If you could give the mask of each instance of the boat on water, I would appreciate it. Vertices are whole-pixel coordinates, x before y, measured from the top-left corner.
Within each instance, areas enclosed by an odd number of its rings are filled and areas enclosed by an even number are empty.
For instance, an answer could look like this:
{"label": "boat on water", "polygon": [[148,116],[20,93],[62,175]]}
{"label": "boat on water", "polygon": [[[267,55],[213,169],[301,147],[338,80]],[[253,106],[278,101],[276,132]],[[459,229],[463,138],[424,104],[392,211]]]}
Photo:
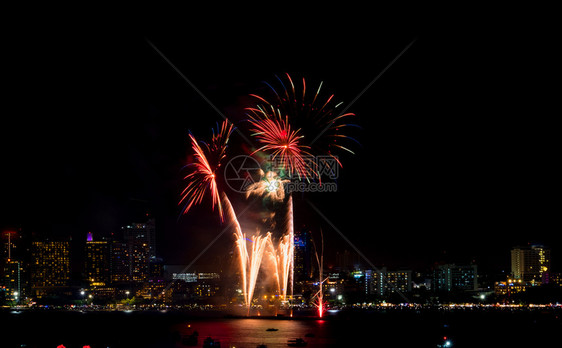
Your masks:
{"label": "boat on water", "polygon": [[300,338],[298,338],[289,340],[288,341],[287,345],[290,347],[303,347],[307,345],[307,342]]}
{"label": "boat on water", "polygon": [[211,337],[208,337],[204,340],[203,344],[203,348],[220,348],[220,341],[212,339]]}
{"label": "boat on water", "polygon": [[274,328],[270,328],[266,329],[266,331],[278,331],[278,329]]}

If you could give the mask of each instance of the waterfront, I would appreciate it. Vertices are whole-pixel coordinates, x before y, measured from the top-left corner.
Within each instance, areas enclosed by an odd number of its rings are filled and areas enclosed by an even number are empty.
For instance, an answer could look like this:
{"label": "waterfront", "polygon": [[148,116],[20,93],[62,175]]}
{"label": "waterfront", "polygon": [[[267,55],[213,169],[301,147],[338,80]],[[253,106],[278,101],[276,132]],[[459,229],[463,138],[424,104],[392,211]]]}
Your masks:
{"label": "waterfront", "polygon": [[[277,319],[273,318],[233,318],[216,312],[134,311],[91,312],[69,311],[1,311],[3,347],[56,347],[62,344],[67,348],[88,346],[92,348],[103,347],[185,347],[181,342],[181,337],[197,331],[199,335],[198,344],[200,348],[207,335],[221,341],[221,347],[255,347],[259,344],[265,344],[269,347],[286,347],[288,339],[303,337],[310,347],[413,347],[434,347],[446,337],[452,342],[453,347],[538,346],[557,340],[557,334],[562,329],[561,312],[559,308],[543,309],[526,309],[403,310],[370,311],[366,310],[330,312],[327,317],[321,320],[307,317]],[[269,328],[275,328],[279,331],[265,331]]]}

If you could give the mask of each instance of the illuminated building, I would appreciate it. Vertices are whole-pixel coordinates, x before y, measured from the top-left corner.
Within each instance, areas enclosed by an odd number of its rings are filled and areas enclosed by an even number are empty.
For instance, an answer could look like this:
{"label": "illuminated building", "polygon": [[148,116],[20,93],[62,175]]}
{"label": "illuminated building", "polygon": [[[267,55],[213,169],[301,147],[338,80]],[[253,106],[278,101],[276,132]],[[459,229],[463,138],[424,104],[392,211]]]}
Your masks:
{"label": "illuminated building", "polygon": [[197,282],[197,274],[195,273],[173,273],[172,275],[172,279],[175,280],[180,280],[184,282],[190,283],[194,283]]}
{"label": "illuminated building", "polygon": [[131,281],[139,283],[147,280],[149,276],[149,247],[147,243],[136,241],[138,242],[127,243],[129,248],[129,257],[130,277]]}
{"label": "illuminated building", "polygon": [[531,245],[533,246],[521,247],[514,247],[511,251],[511,266],[512,276],[516,279],[520,279],[524,282],[529,282],[535,284],[541,284],[544,274],[550,272],[550,249],[540,245]]}
{"label": "illuminated building", "polygon": [[195,295],[201,297],[211,297],[217,295],[220,289],[219,285],[220,277],[219,273],[211,272],[199,272],[198,275],[198,280],[194,290]]}
{"label": "illuminated building", "polygon": [[221,275],[216,272],[199,272],[193,271],[187,272],[184,265],[165,265],[165,279],[172,284],[166,292],[164,298],[165,302],[181,303],[185,301],[193,300],[193,298],[203,298],[217,296],[221,288]]}
{"label": "illuminated building", "polygon": [[312,278],[311,260],[312,256],[312,247],[311,232],[304,228],[299,231],[295,231],[294,238],[294,273],[295,281],[300,281]]}
{"label": "illuminated building", "polygon": [[528,287],[528,283],[524,282],[520,279],[507,278],[507,281],[496,282],[494,286],[494,291],[496,295],[501,296],[511,296],[509,295],[525,292]]}
{"label": "illuminated building", "polygon": [[152,281],[157,281],[161,280],[163,281],[164,268],[163,259],[161,258],[151,258],[149,262],[149,280]]}
{"label": "illuminated building", "polygon": [[12,300],[16,300],[22,296],[23,283],[22,278],[22,265],[20,261],[13,260],[11,259],[7,259],[4,266],[4,270],[1,285],[5,287],[6,291],[6,297]]}
{"label": "illuminated building", "polygon": [[32,258],[31,281],[32,291],[38,296],[40,296],[62,287],[68,286],[70,278],[70,245],[69,241],[52,241],[47,240],[43,241],[33,241],[31,246]]}
{"label": "illuminated building", "polygon": [[214,272],[209,272],[211,273],[198,273],[198,279],[199,281],[208,280],[220,280],[220,276],[219,274]]}
{"label": "illuminated building", "polygon": [[156,249],[155,230],[155,226],[154,219],[150,219],[144,223],[135,223],[122,227],[124,241],[128,248],[128,260],[130,281],[140,283],[148,280],[150,269],[150,260],[156,258],[155,253]]}
{"label": "illuminated building", "polygon": [[2,279],[0,280],[0,284],[5,290],[5,294],[7,299],[16,301],[22,297],[24,293],[24,288],[23,271],[21,234],[14,231],[7,231],[2,233],[2,238],[5,243],[2,243],[3,249],[2,262]]}
{"label": "illuminated building", "polygon": [[395,292],[397,291],[402,292],[410,292],[412,289],[412,270],[400,270],[398,271],[390,271],[386,273],[386,277],[385,292]]}
{"label": "illuminated building", "polygon": [[550,273],[549,280],[548,284],[553,284],[562,287],[562,274],[560,273]]}
{"label": "illuminated building", "polygon": [[365,295],[371,295],[384,296],[398,291],[401,292],[410,292],[412,289],[412,270],[407,270],[389,271],[384,267],[377,270],[365,270]]}
{"label": "illuminated building", "polygon": [[110,275],[112,283],[125,283],[131,280],[130,272],[129,259],[129,249],[126,243],[121,242],[117,241],[112,241],[110,249]]}
{"label": "illuminated building", "polygon": [[90,231],[87,238],[85,253],[85,271],[86,279],[91,286],[98,287],[106,286],[110,281],[110,262],[109,253],[110,245],[107,240],[94,241]]}
{"label": "illuminated building", "polygon": [[156,257],[156,248],[155,225],[155,220],[150,218],[147,222],[141,223],[133,223],[129,225],[125,226],[121,228],[123,232],[123,238],[126,243],[133,244],[146,244],[148,251],[148,258],[152,258]]}
{"label": "illuminated building", "polygon": [[110,266],[111,282],[116,283],[125,283],[129,282],[142,283],[148,280],[151,276],[161,268],[161,260],[154,256],[155,248],[154,220],[150,219],[145,223],[136,223],[130,224],[121,228],[123,235],[123,241],[115,240],[111,242],[110,259]]}
{"label": "illuminated building", "polygon": [[141,288],[137,291],[136,295],[145,299],[151,299],[151,300],[159,298],[164,294],[162,294],[165,290],[165,283],[162,281],[148,281],[143,284]]}
{"label": "illuminated building", "polygon": [[433,290],[437,292],[446,291],[446,292],[455,291],[466,291],[475,290],[478,288],[477,281],[477,265],[464,265],[446,264],[444,265],[440,265],[435,268],[433,272]]}
{"label": "illuminated building", "polygon": [[200,283],[202,284],[197,284],[195,288],[195,295],[196,295],[200,297],[211,297],[217,295],[220,289],[220,287],[216,284]]}

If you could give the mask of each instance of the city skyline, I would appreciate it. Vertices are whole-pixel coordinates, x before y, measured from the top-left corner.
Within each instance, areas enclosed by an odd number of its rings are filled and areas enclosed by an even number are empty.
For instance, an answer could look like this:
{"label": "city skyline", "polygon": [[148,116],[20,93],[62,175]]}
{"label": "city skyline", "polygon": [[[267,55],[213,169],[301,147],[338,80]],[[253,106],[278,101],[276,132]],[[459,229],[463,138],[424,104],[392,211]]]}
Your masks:
{"label": "city skyline", "polygon": [[[122,234],[107,236],[96,236],[89,231],[83,240],[76,240],[69,237],[63,238],[49,238],[26,235],[20,232],[2,232],[2,256],[5,266],[9,268],[10,261],[26,264],[25,273],[29,276],[38,269],[34,264],[38,260],[64,274],[61,278],[44,270],[38,272],[39,276],[53,276],[38,282],[51,283],[58,278],[81,280],[93,286],[103,286],[111,283],[144,282],[148,280],[152,262],[183,268],[181,272],[189,272],[201,269],[214,272],[224,272],[225,262],[220,262],[220,268],[216,263],[216,253],[212,253],[212,263],[202,262],[193,263],[189,268],[185,265],[170,262],[161,254],[152,254],[144,231],[150,231],[152,240],[157,234],[153,217],[144,222],[129,223],[121,228]],[[522,245],[512,246],[509,253],[503,253],[503,257],[510,266],[500,273],[484,268],[485,276],[495,279],[510,277],[530,284],[548,282],[550,275],[560,272],[558,268],[552,266],[551,247],[539,244]],[[318,267],[314,261],[314,243],[309,229],[303,227],[295,236],[295,281],[313,279]],[[350,272],[368,270],[377,271],[356,253],[345,248],[332,255],[332,260],[324,266],[326,272]],[[435,258],[430,267],[417,267],[413,265],[390,265],[391,269],[409,269],[421,274],[425,273],[430,276],[435,272],[451,265],[459,264],[469,268],[480,266],[473,260],[462,262]],[[226,255],[230,254],[230,263],[234,264],[234,247]],[[387,269],[389,265],[383,263],[376,265],[382,269]],[[477,274],[476,267],[470,272]]]}
{"label": "city skyline", "polygon": [[[154,219],[150,218],[145,222],[131,223],[123,227],[123,235],[112,238],[96,238],[89,232],[81,245],[86,256],[82,261],[70,252],[72,239],[61,240],[25,238],[16,233],[3,233],[2,274],[1,288],[4,300],[23,304],[39,302],[45,304],[80,300],[105,304],[137,298],[135,303],[142,304],[141,299],[164,305],[188,305],[196,303],[232,304],[240,301],[239,285],[234,267],[235,254],[217,255],[213,265],[196,264],[191,266],[167,264],[163,259],[151,255],[145,233],[150,230],[153,239],[156,234]],[[324,267],[325,282],[322,286],[327,304],[338,306],[364,301],[382,303],[386,300],[426,304],[438,299],[460,303],[475,299],[483,303],[509,303],[514,300],[520,301],[558,299],[562,285],[562,272],[551,267],[551,249],[545,245],[514,246],[510,251],[511,269],[499,275],[481,271],[474,262],[461,264],[435,263],[430,270],[385,267],[361,264],[360,259],[347,251],[338,255],[336,266]],[[310,232],[304,229],[295,235],[295,292],[291,296],[292,305],[307,306],[312,292],[318,287],[318,267],[306,261],[305,241],[313,242],[306,235]],[[264,293],[264,300],[272,301],[281,294],[272,295],[266,283],[258,286],[254,305],[259,304]],[[71,264],[81,263],[79,274],[71,272]]]}
{"label": "city skyline", "polygon": [[[446,250],[425,255],[423,259],[416,260],[412,262],[396,261],[392,259],[377,258],[376,264],[382,266],[388,266],[392,268],[411,268],[421,270],[430,270],[437,264],[459,263],[463,264],[475,263],[483,266],[486,271],[497,274],[513,269],[513,259],[505,256],[513,253],[513,249],[518,248],[528,249],[537,245],[541,246],[546,244],[530,238],[527,243],[509,243],[495,249],[491,255],[480,254],[478,258],[463,256],[448,255]],[[136,225],[154,224],[155,219],[151,218],[144,222],[130,222],[118,228],[115,232],[97,233],[90,231],[81,233],[83,236],[75,235],[50,234],[44,235],[26,232],[26,239],[41,241],[71,241],[70,246],[75,259],[84,260],[87,253],[84,248],[90,239],[95,235],[96,241],[127,241],[124,231]],[[327,242],[329,253],[325,257],[327,267],[334,268],[341,264],[341,257],[347,255],[354,260],[355,264],[365,266],[374,261],[368,259],[366,260],[349,245],[339,243],[335,246]],[[171,264],[182,264],[187,265],[195,255],[190,253],[181,262],[162,253],[155,254],[151,252],[149,257],[163,258]],[[209,255],[219,251],[234,252],[234,247],[228,245],[228,237],[225,237],[224,245],[218,245],[210,248]],[[307,256],[310,260],[301,272],[307,268],[310,270],[316,262],[313,256],[313,241],[309,238]],[[6,229],[2,232],[3,240],[3,246],[6,254],[8,249],[6,240],[8,235],[19,236],[25,235],[14,229]],[[320,233],[313,233],[310,227],[303,225],[301,230],[306,231],[309,237],[320,238]],[[201,265],[212,263],[213,259],[202,254],[201,261],[195,264]],[[156,238],[152,235],[154,247],[161,243],[159,234],[155,234]],[[560,268],[560,263],[556,263],[556,257],[553,262],[555,270]],[[298,237],[296,239],[296,250],[300,250]],[[298,251],[295,257],[302,257]],[[149,251],[148,240],[145,248]],[[547,244],[550,254],[551,246]],[[12,251],[17,254],[18,250]],[[154,233],[154,226],[151,233]],[[72,271],[76,273],[76,268]]]}

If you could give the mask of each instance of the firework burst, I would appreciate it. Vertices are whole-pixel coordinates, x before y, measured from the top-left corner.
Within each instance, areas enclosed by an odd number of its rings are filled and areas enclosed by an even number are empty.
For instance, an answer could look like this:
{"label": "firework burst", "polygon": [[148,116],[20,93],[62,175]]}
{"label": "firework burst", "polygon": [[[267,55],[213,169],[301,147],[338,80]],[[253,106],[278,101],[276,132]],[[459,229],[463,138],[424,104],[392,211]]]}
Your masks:
{"label": "firework burst", "polygon": [[[299,134],[299,130],[292,130],[287,117],[283,118],[272,118],[265,112],[261,112],[262,118],[251,116],[250,119],[252,126],[253,135],[262,146],[256,150],[253,154],[260,151],[270,152],[271,156],[271,160],[278,164],[280,168],[287,169],[289,177],[295,174],[300,178],[304,178],[308,176],[311,168],[305,160],[304,156],[312,156],[308,151],[309,147],[302,145],[301,141],[303,136]],[[276,115],[275,110],[272,110],[274,115]]]}
{"label": "firework burst", "polygon": [[226,157],[226,150],[230,134],[233,132],[233,125],[225,120],[220,127],[218,125],[216,133],[213,129],[213,135],[209,144],[203,142],[197,141],[193,135],[189,134],[192,149],[194,153],[194,160],[185,167],[192,169],[184,178],[187,183],[186,187],[181,193],[181,198],[178,204],[184,203],[182,211],[183,214],[187,213],[194,205],[200,204],[208,190],[211,197],[213,211],[217,205],[221,222],[224,221],[224,215],[217,183],[217,179],[216,174],[221,165],[222,160]]}
{"label": "firework burst", "polygon": [[348,127],[358,127],[346,121],[356,114],[340,111],[342,102],[335,104],[333,94],[326,98],[321,96],[323,81],[311,92],[307,90],[306,81],[303,77],[301,86],[296,86],[290,75],[286,73],[286,80],[276,77],[281,87],[276,89],[271,84],[266,83],[273,93],[273,97],[269,99],[255,94],[250,94],[256,101],[256,106],[247,108],[252,134],[261,145],[255,152],[263,151],[268,152],[271,156],[289,175],[296,174],[299,179],[306,178],[320,178],[317,162],[306,160],[313,155],[332,157],[341,167],[341,163],[334,153],[338,148],[354,154],[350,149],[342,144],[345,141],[357,141],[343,133]]}
{"label": "firework burst", "polygon": [[272,200],[276,202],[283,201],[285,197],[285,191],[284,184],[290,180],[282,179],[278,176],[276,172],[268,171],[265,175],[262,170],[260,172],[262,179],[254,183],[249,186],[246,191],[246,196],[247,198],[253,195],[259,196],[263,196]]}

